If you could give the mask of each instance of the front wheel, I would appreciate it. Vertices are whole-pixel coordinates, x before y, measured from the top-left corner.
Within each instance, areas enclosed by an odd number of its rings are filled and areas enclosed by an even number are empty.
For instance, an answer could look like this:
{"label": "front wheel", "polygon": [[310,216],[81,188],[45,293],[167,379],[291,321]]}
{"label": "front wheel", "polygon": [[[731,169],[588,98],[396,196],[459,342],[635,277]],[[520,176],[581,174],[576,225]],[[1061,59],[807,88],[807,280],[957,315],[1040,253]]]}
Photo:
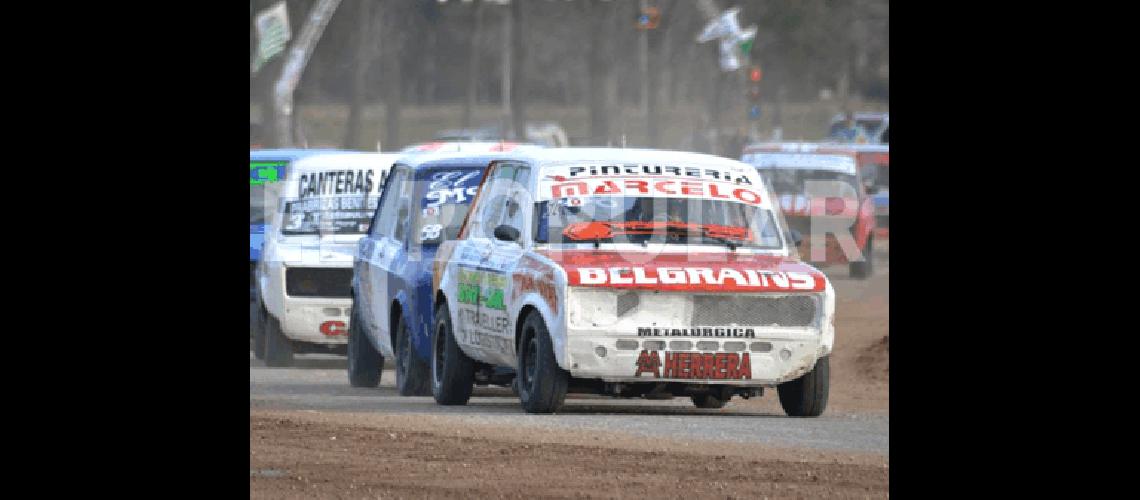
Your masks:
{"label": "front wheel", "polygon": [[693,403],[697,408],[708,409],[719,409],[724,407],[728,402],[710,394],[703,394],[699,395],[690,396]]}
{"label": "front wheel", "polygon": [[374,388],[378,386],[380,381],[384,360],[382,356],[375,348],[366,336],[360,319],[357,313],[357,305],[353,303],[348,334],[347,351],[348,364],[347,369],[351,387],[361,387]]}
{"label": "front wheel", "polygon": [[264,360],[266,365],[272,367],[285,367],[292,366],[294,362],[294,349],[292,343],[284,334],[278,320],[270,316],[263,327],[265,331],[265,343]]}
{"label": "front wheel", "polygon": [[519,365],[517,371],[519,394],[522,405],[528,413],[555,413],[562,407],[566,396],[570,377],[568,372],[557,365],[550,336],[541,315],[536,311],[530,311],[523,324],[519,348]]}
{"label": "front wheel", "polygon": [[852,278],[861,279],[867,279],[872,275],[873,269],[873,237],[869,235],[864,249],[863,249],[861,262],[851,262],[849,265],[849,273]]}
{"label": "front wheel", "polygon": [[431,394],[431,389],[427,364],[414,351],[410,337],[410,330],[401,315],[398,319],[396,334],[397,338],[396,345],[396,383],[398,391],[401,396],[425,396]]}
{"label": "front wheel", "polygon": [[797,379],[777,385],[780,403],[786,414],[793,417],[815,417],[822,414],[827,404],[829,391],[829,356],[820,357],[811,371]]}
{"label": "front wheel", "polygon": [[466,405],[473,391],[475,368],[474,362],[460,349],[455,339],[447,303],[443,303],[436,309],[432,340],[431,372],[432,376],[432,395],[439,405]]}

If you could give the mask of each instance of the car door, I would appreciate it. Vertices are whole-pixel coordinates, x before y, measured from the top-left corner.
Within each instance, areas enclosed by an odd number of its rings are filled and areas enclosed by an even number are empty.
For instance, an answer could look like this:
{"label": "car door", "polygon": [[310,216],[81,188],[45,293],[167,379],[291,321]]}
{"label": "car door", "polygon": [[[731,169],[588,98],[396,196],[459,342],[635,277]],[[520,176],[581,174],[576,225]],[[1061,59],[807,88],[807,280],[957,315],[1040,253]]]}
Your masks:
{"label": "car door", "polygon": [[391,299],[390,276],[396,264],[407,256],[402,255],[405,248],[401,231],[406,232],[410,222],[409,210],[411,195],[409,187],[410,168],[403,166],[395,166],[390,174],[383,191],[375,220],[371,225],[367,247],[366,261],[363,265],[364,271],[358,279],[367,297],[363,302],[362,319],[367,322],[368,330],[376,346],[385,357],[393,356],[390,333],[390,310],[389,303]]}
{"label": "car door", "polygon": [[512,321],[506,301],[510,291],[510,273],[523,251],[518,242],[501,241],[495,237],[495,228],[508,224],[521,232],[525,229],[526,189],[518,184],[518,174],[526,165],[502,163],[496,165],[489,174],[489,182],[484,188],[487,192],[475,209],[475,222],[464,246],[457,251],[455,275],[457,280],[456,310],[457,339],[464,349],[478,359],[500,364],[512,364],[514,352]]}

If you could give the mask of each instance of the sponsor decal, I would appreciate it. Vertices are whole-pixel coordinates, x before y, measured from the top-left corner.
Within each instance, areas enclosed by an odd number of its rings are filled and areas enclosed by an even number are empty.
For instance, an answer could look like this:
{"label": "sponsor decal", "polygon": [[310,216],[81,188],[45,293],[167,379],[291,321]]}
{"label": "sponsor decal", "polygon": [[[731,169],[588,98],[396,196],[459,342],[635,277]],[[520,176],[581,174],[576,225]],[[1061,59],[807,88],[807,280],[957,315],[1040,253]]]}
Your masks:
{"label": "sponsor decal", "polygon": [[553,313],[557,315],[559,304],[554,282],[554,272],[549,266],[529,255],[523,255],[512,277],[513,284],[512,291],[512,303],[527,293],[537,292]]}
{"label": "sponsor decal", "polygon": [[571,284],[607,286],[636,285],[733,285],[743,288],[786,289],[795,290],[812,290],[816,288],[816,279],[812,274],[801,272],[777,272],[763,269],[733,268],[725,267],[718,269],[706,267],[638,267],[612,267],[606,268],[580,267],[576,269],[577,283]]}
{"label": "sponsor decal", "polygon": [[[498,310],[505,310],[505,305],[503,301],[503,297],[506,280],[503,275],[461,269],[458,274],[458,301],[462,303],[485,307]],[[485,279],[487,286],[480,285]]]}
{"label": "sponsor decal", "polygon": [[757,206],[762,205],[762,198],[758,192],[748,187],[739,187],[713,181],[696,180],[692,181],[680,180],[666,180],[645,178],[641,179],[589,179],[573,180],[551,184],[549,194],[550,199],[571,198],[585,196],[620,196],[624,197],[641,196],[710,199],[723,199]]}
{"label": "sponsor decal", "polygon": [[722,337],[745,338],[755,338],[755,330],[750,328],[697,327],[691,328],[666,328],[638,327],[638,337],[653,336],[688,337]]}
{"label": "sponsor decal", "polygon": [[347,324],[343,321],[337,321],[326,321],[320,325],[319,329],[322,334],[328,336],[339,336],[347,334]]}
{"label": "sponsor decal", "polygon": [[652,374],[654,378],[677,379],[730,380],[751,380],[751,371],[750,356],[748,352],[739,353],[665,352],[663,361],[657,351],[642,350],[636,362],[634,377]]}
{"label": "sponsor decal", "polygon": [[374,193],[374,189],[382,185],[387,175],[387,171],[383,172],[378,183],[374,182],[374,170],[340,170],[338,171],[315,172],[298,175],[298,198],[338,194],[359,194]]}
{"label": "sponsor decal", "polygon": [[550,176],[553,180],[560,181],[570,178],[576,178],[606,176],[665,176],[701,178],[710,179],[722,182],[728,182],[752,185],[751,181],[747,175],[736,175],[732,172],[728,172],[713,168],[625,164],[627,165],[586,165],[570,166],[565,170],[566,175],[554,175]]}
{"label": "sponsor decal", "polygon": [[250,185],[261,185],[271,182],[277,182],[284,179],[287,161],[270,161],[266,162],[258,161],[250,161]]}
{"label": "sponsor decal", "polygon": [[434,173],[422,202],[425,207],[437,207],[448,203],[467,204],[471,202],[478,190],[478,186],[481,179],[482,170],[463,170],[440,172]]}

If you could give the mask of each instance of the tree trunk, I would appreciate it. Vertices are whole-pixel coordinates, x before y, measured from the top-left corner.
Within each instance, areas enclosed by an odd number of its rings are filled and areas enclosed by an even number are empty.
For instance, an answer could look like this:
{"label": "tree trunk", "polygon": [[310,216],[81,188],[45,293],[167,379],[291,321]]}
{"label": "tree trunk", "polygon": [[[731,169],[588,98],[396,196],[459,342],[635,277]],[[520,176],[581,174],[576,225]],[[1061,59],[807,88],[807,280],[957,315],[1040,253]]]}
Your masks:
{"label": "tree trunk", "polygon": [[510,2],[512,40],[511,69],[511,113],[515,138],[519,141],[526,141],[526,117],[525,110],[527,91],[525,84],[525,78],[526,74],[524,66],[526,51],[523,28],[524,22],[522,6],[524,2],[520,0]]}
{"label": "tree trunk", "polygon": [[293,119],[293,94],[310,56],[333,13],[341,0],[318,0],[311,10],[303,28],[292,46],[288,51],[280,77],[274,86],[273,98],[274,108],[274,119],[271,123],[274,142],[272,147],[289,147],[293,145],[292,129]]}
{"label": "tree trunk", "polygon": [[398,10],[389,2],[385,2],[381,10],[383,18],[382,25],[386,27],[385,33],[393,33],[382,46],[385,87],[384,95],[385,111],[385,136],[383,148],[388,151],[394,151],[400,145],[399,138],[399,127],[402,108],[402,101],[401,42],[398,29],[399,21],[396,17]]}
{"label": "tree trunk", "polygon": [[349,112],[344,143],[344,149],[371,149],[361,141],[361,133],[362,117],[366,103],[366,76],[371,56],[371,42],[370,29],[372,24],[371,11],[372,0],[357,0],[357,23],[355,65],[354,63]]}
{"label": "tree trunk", "polygon": [[467,128],[472,127],[472,120],[473,110],[477,103],[478,69],[479,44],[483,23],[484,4],[482,0],[475,0],[473,7],[473,14],[474,20],[468,44],[466,98],[462,118],[462,127]]}

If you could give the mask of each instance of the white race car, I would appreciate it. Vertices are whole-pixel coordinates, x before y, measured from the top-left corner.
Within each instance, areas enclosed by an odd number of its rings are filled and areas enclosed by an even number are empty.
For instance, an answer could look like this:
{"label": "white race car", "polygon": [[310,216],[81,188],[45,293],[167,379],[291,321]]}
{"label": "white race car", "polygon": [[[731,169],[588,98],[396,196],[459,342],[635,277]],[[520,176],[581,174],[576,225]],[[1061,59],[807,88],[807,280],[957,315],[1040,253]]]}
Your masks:
{"label": "white race car", "polygon": [[267,221],[262,256],[256,270],[258,308],[260,316],[255,328],[255,356],[270,366],[289,366],[296,352],[321,352],[344,353],[352,302],[350,295],[353,257],[357,243],[367,232],[387,174],[399,153],[344,153],[310,155],[291,164],[284,181],[268,185],[265,191],[266,212],[271,214]]}
{"label": "white race car", "polygon": [[828,393],[829,356],[834,342],[834,292],[825,275],[800,261],[772,194],[752,166],[734,160],[701,154],[653,150],[568,148],[533,151],[491,164],[458,239],[442,244],[434,265],[433,302],[436,311],[431,343],[432,393],[439,404],[465,404],[471,396],[473,373],[488,366],[514,366],[521,403],[529,413],[547,413],[559,410],[568,391],[650,398],[688,396],[700,408],[720,408],[735,395],[747,397],[761,394],[764,387],[777,387],[781,404],[790,416],[817,416],[825,409]]}

